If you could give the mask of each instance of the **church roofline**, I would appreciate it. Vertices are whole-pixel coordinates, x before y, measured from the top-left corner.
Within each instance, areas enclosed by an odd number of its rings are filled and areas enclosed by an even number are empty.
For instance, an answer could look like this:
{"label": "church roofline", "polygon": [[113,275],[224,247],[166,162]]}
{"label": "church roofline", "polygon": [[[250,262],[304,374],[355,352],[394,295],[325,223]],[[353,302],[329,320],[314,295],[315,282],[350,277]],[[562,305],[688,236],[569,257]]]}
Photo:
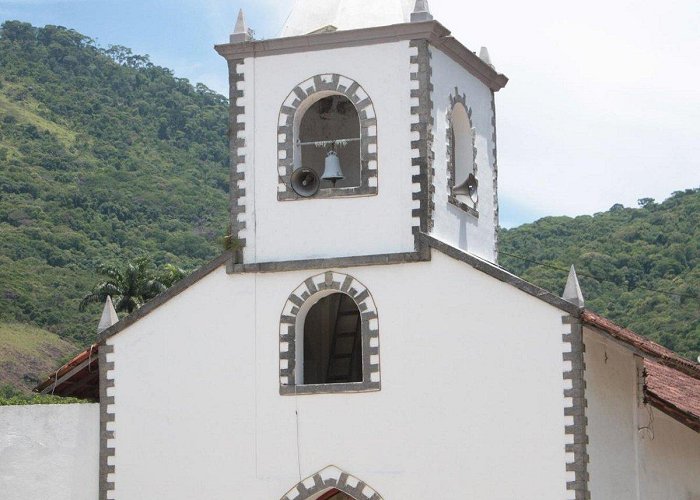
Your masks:
{"label": "church roofline", "polygon": [[182,292],[206,276],[224,265],[231,260],[231,252],[225,252],[208,263],[207,263],[186,277],[178,281],[164,292],[149,301],[139,308],[99,334],[97,340],[96,344],[103,344],[109,338],[123,330]]}
{"label": "church roofline", "polygon": [[[203,266],[109,328],[98,335],[97,343],[102,344],[109,338],[123,330],[188,288],[212,272],[225,265],[229,274],[283,272],[378,265],[388,265],[431,261],[430,254],[418,251],[401,253],[300,260],[245,264],[231,264],[231,252],[226,252]],[[582,309],[567,301],[510,273],[499,266],[457,249],[428,235],[420,233],[420,239],[424,246],[435,249],[446,255],[461,261],[480,271],[517,288],[578,318]]]}
{"label": "church roofline", "polygon": [[473,74],[493,91],[498,91],[507,84],[508,78],[494,69],[452,36],[450,31],[437,21],[414,22],[384,26],[304,35],[274,39],[215,45],[215,51],[228,60],[244,59],[250,57],[259,57],[348,47],[361,46],[411,40],[428,40],[430,44],[444,52],[451,58]]}

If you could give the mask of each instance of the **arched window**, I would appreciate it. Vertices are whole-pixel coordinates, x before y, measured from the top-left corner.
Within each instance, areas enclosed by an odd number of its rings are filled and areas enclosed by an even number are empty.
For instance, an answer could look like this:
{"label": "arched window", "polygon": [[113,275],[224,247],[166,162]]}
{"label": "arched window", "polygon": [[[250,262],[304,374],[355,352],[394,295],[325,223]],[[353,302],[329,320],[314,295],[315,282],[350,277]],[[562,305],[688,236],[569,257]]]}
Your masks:
{"label": "arched window", "polygon": [[451,95],[451,108],[448,114],[448,129],[447,133],[448,151],[448,198],[451,203],[471,213],[476,213],[478,201],[478,188],[475,141],[475,132],[471,122],[471,110],[466,104],[465,96],[458,93],[455,88],[456,97]]}
{"label": "arched window", "polygon": [[455,185],[458,186],[464,183],[467,179],[468,175],[474,171],[474,158],[473,145],[474,141],[469,119],[466,108],[460,102],[454,106],[452,113],[452,131],[454,139],[453,146],[455,177]]}
{"label": "arched window", "polygon": [[[338,74],[324,74],[314,76],[293,89],[285,100],[280,111],[278,129],[278,200],[292,200],[346,196],[377,195],[377,121],[372,102],[369,96],[357,82]],[[319,180],[318,189],[303,193],[293,183],[293,173],[303,169],[311,169]]]}
{"label": "arched window", "polygon": [[361,314],[353,299],[343,293],[333,293],[317,301],[307,313],[304,323],[303,342],[303,380],[299,383],[308,384],[317,384],[362,382]]}
{"label": "arched window", "polygon": [[[321,188],[359,187],[361,183],[360,122],[356,108],[348,98],[339,94],[331,94],[323,98],[322,92],[318,99],[297,111],[297,116],[298,140],[295,145],[295,169],[304,167],[313,169],[321,179]],[[337,155],[340,172],[326,171],[326,158],[331,152]],[[328,175],[342,175],[342,178],[323,178],[324,173]]]}
{"label": "arched window", "polygon": [[380,390],[379,339],[377,311],[370,293],[359,281],[345,274],[329,271],[307,279],[289,296],[282,313],[280,323],[280,394],[302,394],[370,391]]}

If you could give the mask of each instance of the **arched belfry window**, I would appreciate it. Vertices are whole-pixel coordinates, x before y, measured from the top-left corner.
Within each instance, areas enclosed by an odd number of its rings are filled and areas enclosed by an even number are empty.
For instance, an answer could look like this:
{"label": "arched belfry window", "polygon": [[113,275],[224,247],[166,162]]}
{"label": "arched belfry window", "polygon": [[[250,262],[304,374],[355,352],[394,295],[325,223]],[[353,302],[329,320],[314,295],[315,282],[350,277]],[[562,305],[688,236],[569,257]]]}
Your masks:
{"label": "arched belfry window", "polygon": [[478,183],[475,140],[475,130],[472,126],[471,117],[472,112],[466,103],[466,96],[455,89],[455,95],[450,97],[450,107],[447,118],[447,138],[448,200],[454,205],[474,215],[478,215],[477,209],[478,201]]}
{"label": "arched belfry window", "polygon": [[280,394],[301,394],[372,391],[380,389],[378,316],[375,304],[367,288],[350,275],[329,271],[307,279],[289,296],[282,313],[280,323]]}
{"label": "arched belfry window", "polygon": [[[321,92],[306,101],[310,104],[303,109],[298,110],[295,125],[297,140],[295,144],[294,159],[294,169],[305,167],[313,169],[321,179],[320,189],[331,188],[359,187],[361,182],[360,123],[356,108],[348,98],[339,94],[330,94],[324,97],[325,93]],[[329,154],[335,154],[339,161],[326,169],[326,160]],[[339,165],[339,169],[333,169],[335,165]],[[318,100],[310,103],[317,96]],[[332,177],[342,175],[342,178]]]}
{"label": "arched belfry window", "polygon": [[[377,193],[377,121],[372,102],[369,96],[357,82],[338,74],[316,75],[295,87],[285,100],[280,111],[278,127],[278,200],[291,200],[350,196],[373,195]],[[301,191],[293,176],[294,172],[302,169],[311,170],[319,182],[306,192]]]}

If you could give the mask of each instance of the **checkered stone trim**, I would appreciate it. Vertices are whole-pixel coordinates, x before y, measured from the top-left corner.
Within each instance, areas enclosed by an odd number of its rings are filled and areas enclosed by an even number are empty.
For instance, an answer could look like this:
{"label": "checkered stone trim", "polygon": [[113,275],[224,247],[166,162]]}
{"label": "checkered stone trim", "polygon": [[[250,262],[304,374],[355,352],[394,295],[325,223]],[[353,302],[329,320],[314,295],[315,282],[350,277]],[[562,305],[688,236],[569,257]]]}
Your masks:
{"label": "checkered stone trim", "polygon": [[566,420],[565,429],[567,440],[565,445],[567,478],[566,489],[569,494],[568,499],[579,500],[590,500],[590,492],[588,486],[589,477],[587,466],[589,459],[587,452],[587,446],[588,442],[586,409],[587,405],[585,394],[586,383],[584,377],[585,366],[584,359],[585,347],[583,341],[581,322],[572,316],[562,316],[562,323],[570,326],[570,331],[563,334],[564,349],[563,354],[564,370],[563,374],[565,403],[564,414]]}
{"label": "checkered stone trim", "polygon": [[461,201],[454,195],[452,191],[455,186],[456,170],[454,148],[454,133],[452,121],[452,117],[453,111],[456,105],[460,104],[465,108],[471,132],[473,157],[473,175],[478,178],[478,168],[476,159],[477,155],[476,141],[476,131],[471,120],[472,110],[466,101],[466,94],[460,93],[458,88],[455,86],[454,93],[449,96],[450,104],[447,114],[447,126],[446,139],[447,149],[446,153],[447,161],[447,191],[449,204],[450,203],[478,218],[477,204],[471,206]]}
{"label": "checkered stone trim", "polygon": [[382,500],[382,496],[361,480],[343,471],[335,466],[329,466],[301,481],[279,499],[282,500],[302,500],[310,498],[317,494],[333,488],[349,495],[358,500]]}
{"label": "checkered stone trim", "polygon": [[114,429],[115,416],[114,411],[114,398],[110,389],[114,388],[114,363],[111,359],[114,351],[114,345],[103,344],[99,346],[98,354],[99,378],[100,433],[99,470],[99,500],[107,500],[113,498],[115,465],[111,462],[116,452],[112,442],[115,436]]}
{"label": "checkered stone trim", "polygon": [[[280,395],[377,391],[381,389],[379,346],[379,334],[377,309],[369,290],[365,286],[352,276],[332,271],[328,271],[308,278],[293,291],[284,305],[280,320],[279,333],[279,373]],[[362,382],[296,385],[295,378],[297,343],[297,335],[304,333],[298,331],[300,327],[298,317],[301,311],[306,311],[321,298],[328,295],[328,291],[336,291],[350,296],[358,307],[361,317],[362,367],[363,377]]]}
{"label": "checkered stone trim", "polygon": [[411,99],[416,105],[411,105],[411,132],[415,139],[411,140],[412,158],[411,168],[412,182],[412,215],[413,221],[412,230],[415,241],[415,249],[424,257],[429,258],[429,248],[423,248],[420,233],[428,234],[433,227],[434,195],[435,188],[433,183],[434,171],[433,165],[434,159],[433,145],[434,139],[433,130],[434,124],[432,95],[433,85],[431,81],[432,69],[430,64],[431,56],[428,40],[413,40],[408,43],[411,50],[410,63]]}
{"label": "checkered stone trim", "polygon": [[229,124],[230,182],[230,213],[231,237],[236,243],[234,254],[233,263],[243,263],[243,251],[246,244],[245,232],[247,224],[246,209],[246,124],[244,118],[245,113],[244,98],[244,74],[241,67],[245,65],[243,59],[228,60],[229,68],[229,87],[230,101]]}
{"label": "checkered stone trim", "polygon": [[329,188],[322,188],[311,198],[330,198],[344,196],[376,195],[378,191],[377,119],[371,98],[358,82],[342,75],[331,73],[313,76],[295,87],[284,101],[279,113],[278,130],[278,200],[283,201],[307,199],[296,194],[290,186],[290,179],[295,166],[295,139],[298,135],[298,129],[303,113],[297,116],[300,107],[305,111],[310,103],[333,94],[346,96],[357,110],[360,123],[360,186]]}

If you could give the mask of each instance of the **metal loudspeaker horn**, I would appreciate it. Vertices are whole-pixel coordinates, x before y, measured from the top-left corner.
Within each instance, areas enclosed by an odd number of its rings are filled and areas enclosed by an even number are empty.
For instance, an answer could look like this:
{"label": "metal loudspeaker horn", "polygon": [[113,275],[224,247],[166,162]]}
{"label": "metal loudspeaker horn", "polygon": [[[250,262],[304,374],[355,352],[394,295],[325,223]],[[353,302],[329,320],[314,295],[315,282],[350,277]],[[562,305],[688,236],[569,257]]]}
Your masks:
{"label": "metal loudspeaker horn", "polygon": [[294,171],[291,176],[290,183],[293,190],[299,195],[303,197],[310,197],[316,194],[320,186],[320,180],[318,175],[313,169],[301,167]]}
{"label": "metal loudspeaker horn", "polygon": [[452,192],[455,196],[459,195],[468,196],[475,204],[478,200],[478,181],[472,172],[463,183],[453,188]]}

